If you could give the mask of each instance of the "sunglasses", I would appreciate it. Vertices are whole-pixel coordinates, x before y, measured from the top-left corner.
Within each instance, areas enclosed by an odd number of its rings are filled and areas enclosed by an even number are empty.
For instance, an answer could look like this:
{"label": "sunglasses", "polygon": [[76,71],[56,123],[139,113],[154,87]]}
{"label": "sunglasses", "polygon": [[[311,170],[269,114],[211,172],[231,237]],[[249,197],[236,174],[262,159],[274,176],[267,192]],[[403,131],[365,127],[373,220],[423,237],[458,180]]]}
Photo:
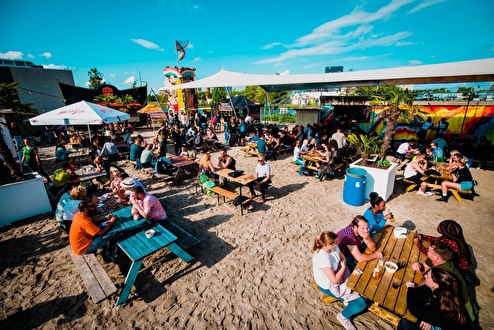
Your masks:
{"label": "sunglasses", "polygon": [[259,160],[257,161],[259,162],[263,162],[265,161],[261,159]]}

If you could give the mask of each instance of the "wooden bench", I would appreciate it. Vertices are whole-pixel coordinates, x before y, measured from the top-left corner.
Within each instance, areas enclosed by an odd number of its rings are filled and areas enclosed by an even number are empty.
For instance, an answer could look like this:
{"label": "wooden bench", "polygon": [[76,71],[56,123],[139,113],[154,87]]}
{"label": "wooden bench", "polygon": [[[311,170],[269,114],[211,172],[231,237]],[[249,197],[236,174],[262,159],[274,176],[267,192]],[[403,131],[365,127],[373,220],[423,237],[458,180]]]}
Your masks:
{"label": "wooden bench", "polygon": [[416,183],[412,181],[405,178],[403,178],[403,182],[407,183],[410,185],[404,190],[407,192],[409,192],[415,189],[417,185]]}
{"label": "wooden bench", "polygon": [[181,247],[186,250],[191,248],[201,243],[201,241],[186,231],[169,219],[166,221],[162,221],[164,222],[160,224],[164,227],[174,235],[177,237],[176,243]]}
{"label": "wooden bench", "polygon": [[218,204],[219,206],[220,202],[220,196],[224,197],[223,198],[224,203],[226,202],[226,198],[230,199],[228,200],[233,200],[237,197],[240,196],[236,193],[220,187],[218,186],[216,186],[212,188],[207,188],[210,190],[216,193],[217,194]]}
{"label": "wooden bench", "polygon": [[[327,304],[330,304],[334,302],[338,301],[338,299],[325,294],[320,299],[321,301]],[[316,289],[321,292],[316,282],[314,281],[312,281],[312,286]]]}
{"label": "wooden bench", "polygon": [[293,147],[282,147],[276,150],[276,154],[280,156],[286,154],[290,152],[293,152]]}
{"label": "wooden bench", "polygon": [[463,200],[459,194],[469,195],[473,194],[473,190],[459,190],[451,188],[449,190],[453,195],[459,203],[463,203]]}
{"label": "wooden bench", "polygon": [[90,295],[95,302],[98,303],[116,292],[117,289],[99,262],[94,254],[88,254],[79,256],[74,253],[70,245],[66,249],[71,257]]}

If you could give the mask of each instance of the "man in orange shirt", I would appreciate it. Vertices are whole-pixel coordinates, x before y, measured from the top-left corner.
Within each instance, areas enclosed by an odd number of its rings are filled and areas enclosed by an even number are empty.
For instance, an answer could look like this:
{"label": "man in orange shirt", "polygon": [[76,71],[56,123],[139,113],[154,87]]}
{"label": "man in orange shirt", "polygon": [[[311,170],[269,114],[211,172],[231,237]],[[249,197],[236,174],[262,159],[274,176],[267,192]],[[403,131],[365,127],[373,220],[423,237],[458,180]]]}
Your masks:
{"label": "man in orange shirt", "polygon": [[[89,215],[90,209],[89,202],[83,201],[78,206],[79,211],[74,216],[70,230],[69,237],[69,241],[74,253],[77,255],[81,255],[95,252],[100,248],[107,246],[107,241],[102,237],[108,232],[112,225],[117,219],[117,217],[110,214],[105,217],[93,220]],[[103,223],[106,219],[107,221],[105,226],[101,228],[97,226],[97,223]]]}

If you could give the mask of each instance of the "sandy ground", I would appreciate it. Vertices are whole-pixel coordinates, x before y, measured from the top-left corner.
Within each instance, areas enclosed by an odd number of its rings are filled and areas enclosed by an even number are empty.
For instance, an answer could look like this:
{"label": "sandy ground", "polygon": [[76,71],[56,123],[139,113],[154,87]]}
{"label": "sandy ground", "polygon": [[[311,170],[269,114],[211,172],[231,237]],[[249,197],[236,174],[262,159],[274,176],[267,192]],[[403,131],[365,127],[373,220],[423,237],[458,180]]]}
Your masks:
{"label": "sandy ground", "polygon": [[[152,180],[140,172],[126,167],[129,174],[142,180],[151,192],[162,200],[170,217],[201,240],[201,244],[189,251],[197,260],[187,265],[165,249],[145,259],[127,304],[114,309],[116,295],[96,305],[88,295],[77,271],[65,249],[68,242],[66,235],[60,233],[52,214],[30,218],[0,229],[0,299],[1,309],[0,328],[28,328],[51,329],[55,328],[216,329],[342,329],[335,316],[344,306],[340,303],[325,305],[318,299],[323,295],[311,286],[311,248],[314,237],[324,230],[336,231],[347,225],[355,215],[362,214],[368,206],[352,207],[342,201],[343,171],[330,181],[319,182],[312,177],[301,177],[294,173],[289,154],[270,164],[274,174],[272,195],[264,206],[255,202],[253,210],[244,216],[228,205],[216,206],[216,197],[195,195],[194,186],[189,180],[176,187]],[[494,208],[494,193],[489,187],[494,183],[494,172],[472,169],[473,176],[481,184],[476,188],[480,196],[460,204],[452,197],[447,204],[436,202],[434,197],[425,197],[403,192],[404,185],[398,181],[388,204],[397,219],[396,226],[410,220],[423,233],[435,235],[437,223],[445,219],[454,219],[463,226],[466,239],[472,247],[478,263],[477,273],[482,282],[476,292],[481,307],[480,322],[484,329],[494,328],[493,302],[494,271],[491,266],[494,254],[492,247]],[[368,311],[354,318],[357,329],[394,329],[391,325]],[[244,158],[237,147],[228,151],[237,161],[237,168],[253,172],[256,164],[256,157]],[[125,279],[116,264],[106,263],[98,256],[105,269],[118,287]],[[54,170],[54,148],[41,148],[45,169]],[[151,132],[142,130],[144,137],[152,137]]]}

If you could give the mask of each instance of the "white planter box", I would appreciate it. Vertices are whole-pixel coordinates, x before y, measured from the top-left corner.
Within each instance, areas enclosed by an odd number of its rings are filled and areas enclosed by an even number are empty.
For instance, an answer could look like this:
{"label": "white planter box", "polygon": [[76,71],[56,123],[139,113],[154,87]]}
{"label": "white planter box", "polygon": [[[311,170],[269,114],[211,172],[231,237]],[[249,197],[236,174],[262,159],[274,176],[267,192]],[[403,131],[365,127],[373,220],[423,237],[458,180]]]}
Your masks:
{"label": "white planter box", "polygon": [[36,177],[32,179],[0,186],[0,211],[0,227],[9,225],[13,222],[18,221],[33,216],[50,212],[52,211],[52,209],[42,178],[38,173],[34,173]]}
{"label": "white planter box", "polygon": [[361,159],[360,159],[350,165],[350,167],[354,167],[363,169],[367,172],[366,179],[366,185],[365,198],[368,199],[371,192],[377,192],[386,201],[392,193],[394,189],[395,179],[398,163],[391,163],[391,166],[387,169],[381,169],[370,167],[365,166],[357,165]]}

